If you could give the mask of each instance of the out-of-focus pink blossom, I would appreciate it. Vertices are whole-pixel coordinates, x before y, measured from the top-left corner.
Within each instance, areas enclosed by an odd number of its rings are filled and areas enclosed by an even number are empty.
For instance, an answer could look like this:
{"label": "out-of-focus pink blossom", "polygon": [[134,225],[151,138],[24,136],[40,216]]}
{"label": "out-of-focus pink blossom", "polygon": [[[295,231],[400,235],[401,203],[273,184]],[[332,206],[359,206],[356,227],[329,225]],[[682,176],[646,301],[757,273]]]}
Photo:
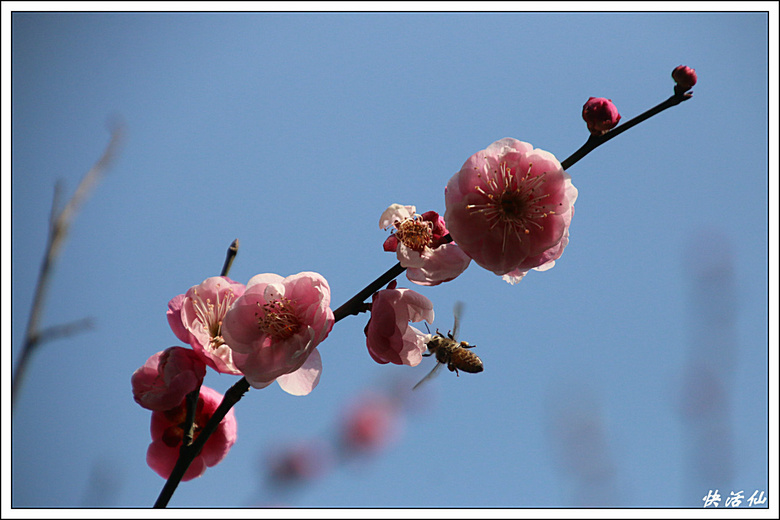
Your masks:
{"label": "out-of-focus pink blossom", "polygon": [[169,301],[167,314],[169,323],[175,335],[180,339],[190,344],[209,366],[218,372],[237,375],[242,373],[235,365],[232,351],[225,343],[221,330],[222,322],[227,311],[234,301],[242,295],[245,289],[244,285],[234,281],[227,277],[220,276],[208,278],[198,285],[192,287],[183,295],[177,296]]}
{"label": "out-of-focus pink blossom", "polygon": [[694,68],[683,65],[678,65],[672,72],[672,77],[676,83],[678,88],[683,92],[692,88],[697,82],[697,76]]}
{"label": "out-of-focus pink blossom", "polygon": [[224,339],[234,352],[234,362],[254,388],[264,388],[276,380],[283,390],[294,395],[306,395],[317,385],[321,371],[321,359],[315,347],[327,337],[335,321],[330,305],[330,289],[328,283],[319,273],[303,272],[286,278],[268,273],[255,275],[249,282],[243,295],[235,301],[223,320],[222,331]]}
{"label": "out-of-focus pink blossom", "polygon": [[379,226],[383,229],[394,228],[392,233],[383,244],[384,250],[395,252],[401,265],[407,269],[407,279],[419,285],[433,286],[453,279],[462,273],[468,266],[470,259],[456,244],[446,242],[446,237],[449,233],[441,216],[433,210],[420,215],[416,214],[416,207],[392,204],[381,214]]}
{"label": "out-of-focus pink blossom", "polygon": [[174,346],[157,353],[150,357],[143,366],[136,370],[131,378],[131,382],[135,401],[143,407],[155,411],[164,411],[178,406],[187,394],[199,388],[203,381],[207,366],[193,350],[186,348]]}
{"label": "out-of-focus pink blossom", "polygon": [[602,135],[617,125],[621,118],[617,109],[610,99],[593,97],[590,97],[583,107],[582,112],[582,117],[592,135]]}
{"label": "out-of-focus pink blossom", "polygon": [[310,481],[322,476],[332,465],[334,460],[331,445],[320,439],[314,439],[307,441],[302,441],[284,446],[278,446],[267,456],[268,472],[274,484],[292,485]]}
{"label": "out-of-focus pink blossom", "polygon": [[401,421],[400,411],[397,403],[386,396],[373,393],[366,393],[349,408],[342,424],[342,444],[347,451],[360,453],[376,452],[384,448],[397,437],[400,431]]}
{"label": "out-of-focus pink blossom", "polygon": [[[169,478],[178,458],[183,437],[186,414],[186,404],[183,400],[178,407],[165,411],[153,411],[151,421],[151,430],[152,442],[147,451],[147,464],[163,478]],[[181,480],[186,481],[201,476],[207,468],[216,465],[225,457],[237,438],[237,424],[233,408],[231,409],[205,443],[201,451],[192,462]],[[202,386],[196,410],[194,433],[196,439],[199,433],[222,401],[222,395],[210,388]]]}
{"label": "out-of-focus pink blossom", "polygon": [[568,242],[568,231],[578,190],[572,185],[570,177],[552,154],[512,138],[505,138],[491,144],[488,148],[472,155],[449,181],[445,191],[446,210],[445,218],[451,234],[463,251],[482,267],[506,278],[511,283],[517,282],[529,269],[548,270],[561,255]]}
{"label": "out-of-focus pink blossom", "polygon": [[434,319],[433,304],[428,298],[409,289],[397,289],[395,279],[384,289],[372,294],[371,316],[364,330],[369,353],[374,360],[382,364],[391,363],[415,366],[421,362],[429,335],[423,333],[410,325],[409,322],[418,322],[424,320],[431,324]]}

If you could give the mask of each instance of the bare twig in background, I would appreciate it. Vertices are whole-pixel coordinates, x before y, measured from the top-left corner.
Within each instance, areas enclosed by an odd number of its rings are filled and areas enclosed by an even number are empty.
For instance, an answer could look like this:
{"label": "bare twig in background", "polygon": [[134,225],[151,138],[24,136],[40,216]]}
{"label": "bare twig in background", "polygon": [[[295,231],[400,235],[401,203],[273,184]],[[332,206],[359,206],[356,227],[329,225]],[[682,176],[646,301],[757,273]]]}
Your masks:
{"label": "bare twig in background", "polygon": [[12,379],[12,409],[19,392],[20,385],[31,355],[36,348],[46,341],[76,333],[90,327],[92,322],[88,319],[40,330],[40,323],[47,291],[54,264],[66,237],[73,218],[93,187],[109,167],[117,154],[123,135],[123,126],[115,123],[111,130],[111,139],[102,156],[84,176],[72,197],[64,207],[59,211],[59,202],[61,194],[61,184],[56,184],[49,225],[48,241],[37,281],[26,332],[21,353]]}

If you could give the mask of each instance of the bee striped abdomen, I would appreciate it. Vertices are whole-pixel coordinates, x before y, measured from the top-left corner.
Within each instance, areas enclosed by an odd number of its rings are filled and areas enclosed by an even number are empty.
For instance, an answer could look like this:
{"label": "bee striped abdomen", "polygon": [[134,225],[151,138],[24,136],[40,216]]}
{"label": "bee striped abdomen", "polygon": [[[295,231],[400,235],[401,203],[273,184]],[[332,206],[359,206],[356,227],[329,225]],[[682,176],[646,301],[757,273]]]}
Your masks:
{"label": "bee striped abdomen", "polygon": [[457,370],[461,370],[468,373],[478,373],[484,370],[483,364],[480,358],[475,354],[466,348],[461,346],[459,346],[453,350],[448,366],[451,371]]}

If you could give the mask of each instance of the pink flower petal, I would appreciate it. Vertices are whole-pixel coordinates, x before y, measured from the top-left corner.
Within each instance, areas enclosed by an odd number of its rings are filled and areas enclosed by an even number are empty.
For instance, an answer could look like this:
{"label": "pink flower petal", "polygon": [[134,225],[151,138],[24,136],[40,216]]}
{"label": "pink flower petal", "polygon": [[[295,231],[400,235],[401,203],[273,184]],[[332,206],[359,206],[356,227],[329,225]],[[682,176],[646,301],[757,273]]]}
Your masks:
{"label": "pink flower petal", "polygon": [[319,381],[322,370],[322,366],[321,357],[317,349],[315,348],[301,367],[295,371],[278,377],[277,381],[282,389],[289,394],[298,396],[307,395],[316,387]]}
{"label": "pink flower petal", "polygon": [[407,269],[406,275],[409,280],[419,285],[430,286],[434,286],[444,282],[450,281],[460,275],[468,266],[471,261],[470,257],[464,253],[458,245],[453,243],[442,244],[431,253],[421,267]]}
{"label": "pink flower petal", "polygon": [[142,367],[135,371],[131,378],[131,382],[135,401],[143,407],[152,410],[164,411],[178,406],[187,394],[199,388],[204,378],[206,370],[205,364],[197,354],[192,350],[180,347],[171,347],[151,356]]}
{"label": "pink flower petal", "polygon": [[381,364],[390,363],[416,366],[422,359],[422,354],[426,349],[426,335],[409,325],[410,321],[416,322],[424,320],[432,323],[434,316],[433,305],[426,297],[409,289],[390,288],[378,291],[372,296],[371,316],[365,330],[367,348],[372,359]]}
{"label": "pink flower petal", "polygon": [[182,294],[170,300],[168,304],[167,319],[172,330],[178,339],[186,343],[190,343],[190,333],[183,325],[181,317],[181,308],[186,295]]}

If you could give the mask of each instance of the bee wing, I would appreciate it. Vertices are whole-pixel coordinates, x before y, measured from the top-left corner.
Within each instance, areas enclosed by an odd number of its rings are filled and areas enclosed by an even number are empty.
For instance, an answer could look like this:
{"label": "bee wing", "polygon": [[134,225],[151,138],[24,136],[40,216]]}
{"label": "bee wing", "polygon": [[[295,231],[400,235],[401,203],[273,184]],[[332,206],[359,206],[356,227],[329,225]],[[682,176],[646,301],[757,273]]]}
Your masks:
{"label": "bee wing", "polygon": [[464,307],[464,303],[461,301],[456,301],[454,305],[454,310],[453,308],[454,316],[454,323],[452,333],[452,337],[457,341],[460,324],[461,315],[462,315]]}
{"label": "bee wing", "polygon": [[413,390],[415,390],[419,387],[425,382],[433,378],[438,372],[440,368],[443,364],[436,361],[436,364],[430,372],[413,387]]}

